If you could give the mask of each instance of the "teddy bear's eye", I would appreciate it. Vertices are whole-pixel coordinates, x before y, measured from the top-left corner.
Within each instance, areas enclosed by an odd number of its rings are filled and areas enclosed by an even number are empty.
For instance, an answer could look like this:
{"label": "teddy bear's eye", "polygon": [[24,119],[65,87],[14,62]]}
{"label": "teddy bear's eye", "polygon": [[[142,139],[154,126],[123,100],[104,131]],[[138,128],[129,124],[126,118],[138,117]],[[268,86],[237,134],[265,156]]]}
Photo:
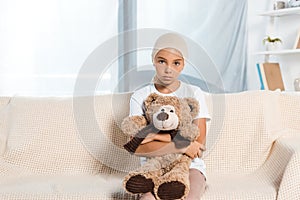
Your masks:
{"label": "teddy bear's eye", "polygon": [[164,110],[166,109],[161,109],[162,112],[166,111]]}
{"label": "teddy bear's eye", "polygon": [[175,111],[171,110],[169,111],[172,113]]}

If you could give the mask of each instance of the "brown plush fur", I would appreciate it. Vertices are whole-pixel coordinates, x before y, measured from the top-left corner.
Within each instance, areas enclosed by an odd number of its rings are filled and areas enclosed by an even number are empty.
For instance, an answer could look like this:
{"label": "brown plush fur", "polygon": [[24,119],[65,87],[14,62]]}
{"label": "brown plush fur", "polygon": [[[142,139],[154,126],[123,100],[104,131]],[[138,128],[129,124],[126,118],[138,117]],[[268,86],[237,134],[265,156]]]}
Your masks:
{"label": "brown plush fur", "polygon": [[[151,192],[155,195],[156,199],[184,199],[187,195],[189,191],[189,180],[188,175],[191,159],[187,156],[180,154],[167,154],[169,155],[148,158],[146,163],[138,169],[129,173],[124,179],[124,186],[127,192],[136,194],[137,193],[142,193]],[[172,96],[163,96],[153,93],[148,96],[144,103],[146,110],[146,116],[138,116],[128,117],[124,119],[121,129],[130,136],[132,136],[136,134],[148,125],[153,123],[153,114],[159,111],[162,105],[170,105],[174,107],[177,117],[178,115],[179,123],[176,129],[180,135],[182,137],[190,141],[194,141],[197,137],[199,133],[198,127],[191,122],[197,115],[199,111],[199,106],[198,101],[192,98],[179,98]]]}
{"label": "brown plush fur", "polygon": [[[138,133],[139,130],[147,125],[147,121],[145,117],[143,116],[134,116],[130,117],[126,117],[123,121],[121,127],[122,131],[128,135],[131,136],[133,136]],[[135,123],[132,123],[133,122]]]}

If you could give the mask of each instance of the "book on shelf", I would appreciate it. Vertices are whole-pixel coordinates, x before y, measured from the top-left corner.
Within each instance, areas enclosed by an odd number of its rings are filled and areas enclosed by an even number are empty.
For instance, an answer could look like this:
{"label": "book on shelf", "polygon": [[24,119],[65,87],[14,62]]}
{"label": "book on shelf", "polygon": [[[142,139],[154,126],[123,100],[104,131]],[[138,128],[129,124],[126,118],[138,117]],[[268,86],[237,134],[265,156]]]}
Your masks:
{"label": "book on shelf", "polygon": [[297,34],[297,35],[294,45],[294,49],[300,49],[300,29]]}
{"label": "book on shelf", "polygon": [[274,90],[279,89],[282,91],[284,91],[284,85],[282,77],[279,63],[257,63],[257,68],[262,90]]}

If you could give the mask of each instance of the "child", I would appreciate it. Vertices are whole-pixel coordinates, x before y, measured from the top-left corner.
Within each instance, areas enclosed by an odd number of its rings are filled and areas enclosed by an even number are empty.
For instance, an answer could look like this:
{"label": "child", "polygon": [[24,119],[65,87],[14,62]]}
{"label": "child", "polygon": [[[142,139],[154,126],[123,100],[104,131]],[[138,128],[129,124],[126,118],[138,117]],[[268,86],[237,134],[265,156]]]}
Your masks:
{"label": "child", "polygon": [[[177,34],[167,33],[158,38],[154,46],[152,54],[152,59],[156,72],[155,76],[152,83],[134,92],[130,101],[130,115],[144,115],[143,102],[150,93],[154,92],[161,95],[172,96],[177,96],[181,98],[188,97],[194,97],[199,101],[200,107],[200,113],[193,121],[199,128],[199,136],[196,141],[192,143],[186,148],[180,149],[176,149],[174,143],[165,141],[170,141],[170,137],[168,134],[161,136],[158,138],[153,135],[149,135],[138,148],[136,151],[136,155],[141,156],[157,156],[169,153],[184,153],[194,159],[193,160],[190,169],[189,180],[190,178],[190,190],[187,199],[199,199],[204,192],[206,183],[205,172],[205,164],[201,158],[202,152],[205,148],[206,132],[206,121],[209,117],[203,93],[201,89],[195,86],[183,82],[177,79],[184,67],[184,63],[187,58],[188,54],[187,46],[184,39]],[[141,198],[142,200],[151,199],[155,199],[151,193],[146,193]],[[142,163],[145,158],[141,158]]]}

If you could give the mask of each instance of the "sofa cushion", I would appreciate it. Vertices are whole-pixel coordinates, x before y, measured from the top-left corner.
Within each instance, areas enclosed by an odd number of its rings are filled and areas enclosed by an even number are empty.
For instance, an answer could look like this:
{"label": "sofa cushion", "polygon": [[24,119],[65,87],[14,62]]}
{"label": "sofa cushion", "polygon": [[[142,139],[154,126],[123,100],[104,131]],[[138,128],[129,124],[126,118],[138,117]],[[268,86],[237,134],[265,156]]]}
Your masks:
{"label": "sofa cushion", "polygon": [[248,91],[234,94],[220,94],[209,95],[207,99],[210,114],[212,119],[208,123],[207,131],[208,149],[204,156],[208,172],[212,172],[220,174],[247,174],[251,173],[264,163],[269,153],[272,144],[283,128],[281,121],[279,106],[279,92],[265,91]]}
{"label": "sofa cushion", "polygon": [[127,172],[138,167],[139,165],[139,161],[138,157],[131,155],[126,151],[124,150],[123,146],[127,141],[129,139],[127,135],[123,134],[120,127],[122,121],[129,113],[129,102],[131,93],[122,93],[120,94],[106,95],[96,96],[93,98],[88,97],[76,98],[73,102],[74,118],[76,122],[78,133],[85,147],[96,159],[101,161],[104,164],[118,171]]}
{"label": "sofa cushion", "polygon": [[[121,132],[118,126],[122,117],[128,113],[128,104],[130,95],[123,94],[117,98],[113,95],[107,95],[92,97],[92,102],[90,97],[80,97],[50,98],[42,97],[38,98],[28,97],[13,97],[10,103],[10,125],[8,129],[8,136],[7,147],[3,157],[4,161],[38,172],[47,174],[58,173],[74,174],[83,173],[114,173],[122,171],[127,171],[135,167],[138,163],[138,158],[131,158],[127,152],[121,148],[121,144],[126,142],[126,138]],[[108,140],[112,141],[112,145],[108,145]],[[119,156],[117,160],[115,156]]]}
{"label": "sofa cushion", "polygon": [[292,129],[300,131],[300,106],[300,93],[292,92],[294,93],[288,92],[284,93],[281,93],[280,96],[280,114],[282,117],[282,122],[286,128]]}
{"label": "sofa cushion", "polygon": [[135,199],[135,197],[124,193],[125,191],[122,192],[122,184],[120,176],[99,175],[87,176],[68,176],[64,175],[56,176],[41,176],[34,175],[25,177],[12,179],[8,179],[4,181],[1,181],[0,185],[1,189],[0,194],[0,200],[13,199],[41,199],[45,200],[62,199],[74,199],[72,200],[81,199],[102,199],[104,200],[113,199],[117,200],[122,199]]}
{"label": "sofa cushion", "polygon": [[[105,175],[85,176],[67,176],[63,175],[59,176],[39,176],[34,175],[30,176],[4,180],[0,184],[1,189],[0,194],[0,199],[4,200],[9,199],[52,199],[110,199],[118,200],[123,199],[132,200],[137,199],[138,196],[126,194],[122,187],[122,176],[109,176]],[[266,182],[262,177],[252,176],[228,176],[210,175],[210,179],[208,180],[206,190],[202,199],[208,200],[210,199],[214,200],[218,199],[227,200],[238,199],[242,200],[251,199],[259,199],[272,200],[276,199],[276,188],[270,183]]]}
{"label": "sofa cushion", "polygon": [[218,199],[223,200],[238,200],[257,199],[272,200],[276,199],[277,194],[277,190],[275,186],[271,182],[267,182],[265,177],[259,177],[254,174],[248,175],[225,175],[221,176],[216,174],[208,174],[209,178],[207,181],[207,185],[205,193],[201,199],[210,200],[214,200]]}

